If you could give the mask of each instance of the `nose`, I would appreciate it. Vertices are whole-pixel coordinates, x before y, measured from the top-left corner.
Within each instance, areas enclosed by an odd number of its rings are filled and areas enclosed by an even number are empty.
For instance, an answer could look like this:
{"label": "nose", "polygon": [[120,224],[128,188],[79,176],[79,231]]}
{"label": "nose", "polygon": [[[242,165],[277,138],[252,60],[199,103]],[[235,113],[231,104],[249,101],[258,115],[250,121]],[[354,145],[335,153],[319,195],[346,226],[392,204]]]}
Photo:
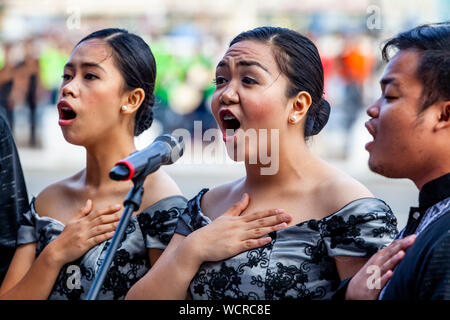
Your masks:
{"label": "nose", "polygon": [[226,105],[230,105],[239,103],[239,95],[233,85],[231,81],[227,86],[222,93],[220,97],[220,101],[224,104]]}
{"label": "nose", "polygon": [[61,85],[60,90],[60,94],[62,97],[66,97],[70,95],[70,96],[75,97],[77,96],[78,89],[77,88],[76,82],[72,80],[64,84],[64,83]]}
{"label": "nose", "polygon": [[366,109],[366,113],[372,118],[377,118],[379,115],[379,111],[380,99],[379,99],[372,104]]}

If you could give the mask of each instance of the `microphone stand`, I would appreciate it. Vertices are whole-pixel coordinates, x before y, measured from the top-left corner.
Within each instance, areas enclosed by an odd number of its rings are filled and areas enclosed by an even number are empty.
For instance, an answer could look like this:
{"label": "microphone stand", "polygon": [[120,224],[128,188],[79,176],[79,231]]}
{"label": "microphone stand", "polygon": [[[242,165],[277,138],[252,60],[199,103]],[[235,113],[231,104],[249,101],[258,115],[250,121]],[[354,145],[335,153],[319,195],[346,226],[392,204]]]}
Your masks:
{"label": "microphone stand", "polygon": [[[139,209],[144,191],[143,184],[147,175],[145,170],[140,175],[132,179],[134,185],[128,194],[124,202],[125,209],[117,227],[114,235],[107,250],[105,257],[94,280],[87,297],[87,300],[96,300],[98,294],[101,288],[119,245],[122,239],[134,211]],[[150,160],[148,165],[150,165]]]}

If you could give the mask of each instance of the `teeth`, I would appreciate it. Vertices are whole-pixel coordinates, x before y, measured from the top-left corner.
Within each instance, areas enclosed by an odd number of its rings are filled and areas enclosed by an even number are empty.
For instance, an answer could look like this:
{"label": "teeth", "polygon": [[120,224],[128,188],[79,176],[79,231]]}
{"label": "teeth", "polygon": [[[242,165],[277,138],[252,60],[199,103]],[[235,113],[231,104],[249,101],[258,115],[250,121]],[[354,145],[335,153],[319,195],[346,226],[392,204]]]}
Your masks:
{"label": "teeth", "polygon": [[223,118],[223,120],[228,121],[228,120],[232,120],[236,119],[235,117],[229,114],[225,115]]}

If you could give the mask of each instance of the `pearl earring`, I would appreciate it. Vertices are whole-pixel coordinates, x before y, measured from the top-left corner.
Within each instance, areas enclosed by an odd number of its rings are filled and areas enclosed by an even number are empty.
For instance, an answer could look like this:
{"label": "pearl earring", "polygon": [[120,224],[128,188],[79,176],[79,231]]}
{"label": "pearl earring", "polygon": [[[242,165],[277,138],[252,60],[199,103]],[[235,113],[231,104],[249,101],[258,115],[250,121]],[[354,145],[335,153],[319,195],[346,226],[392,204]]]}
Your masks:
{"label": "pearl earring", "polygon": [[127,106],[125,105],[124,104],[121,108],[122,111],[127,111]]}
{"label": "pearl earring", "polygon": [[298,118],[294,115],[293,114],[290,118],[291,123],[292,122],[295,122],[297,119]]}

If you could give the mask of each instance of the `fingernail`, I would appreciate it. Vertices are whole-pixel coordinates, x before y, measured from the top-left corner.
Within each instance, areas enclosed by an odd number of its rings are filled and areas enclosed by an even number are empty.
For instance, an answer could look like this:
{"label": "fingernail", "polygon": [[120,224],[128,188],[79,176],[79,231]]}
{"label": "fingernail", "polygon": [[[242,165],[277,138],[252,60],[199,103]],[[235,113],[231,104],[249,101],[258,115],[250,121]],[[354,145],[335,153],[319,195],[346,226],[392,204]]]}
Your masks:
{"label": "fingernail", "polygon": [[115,209],[119,209],[121,206],[121,204],[115,204],[114,207]]}
{"label": "fingernail", "polygon": [[285,211],[282,209],[277,208],[276,210],[275,208],[275,212],[277,213],[281,213]]}

